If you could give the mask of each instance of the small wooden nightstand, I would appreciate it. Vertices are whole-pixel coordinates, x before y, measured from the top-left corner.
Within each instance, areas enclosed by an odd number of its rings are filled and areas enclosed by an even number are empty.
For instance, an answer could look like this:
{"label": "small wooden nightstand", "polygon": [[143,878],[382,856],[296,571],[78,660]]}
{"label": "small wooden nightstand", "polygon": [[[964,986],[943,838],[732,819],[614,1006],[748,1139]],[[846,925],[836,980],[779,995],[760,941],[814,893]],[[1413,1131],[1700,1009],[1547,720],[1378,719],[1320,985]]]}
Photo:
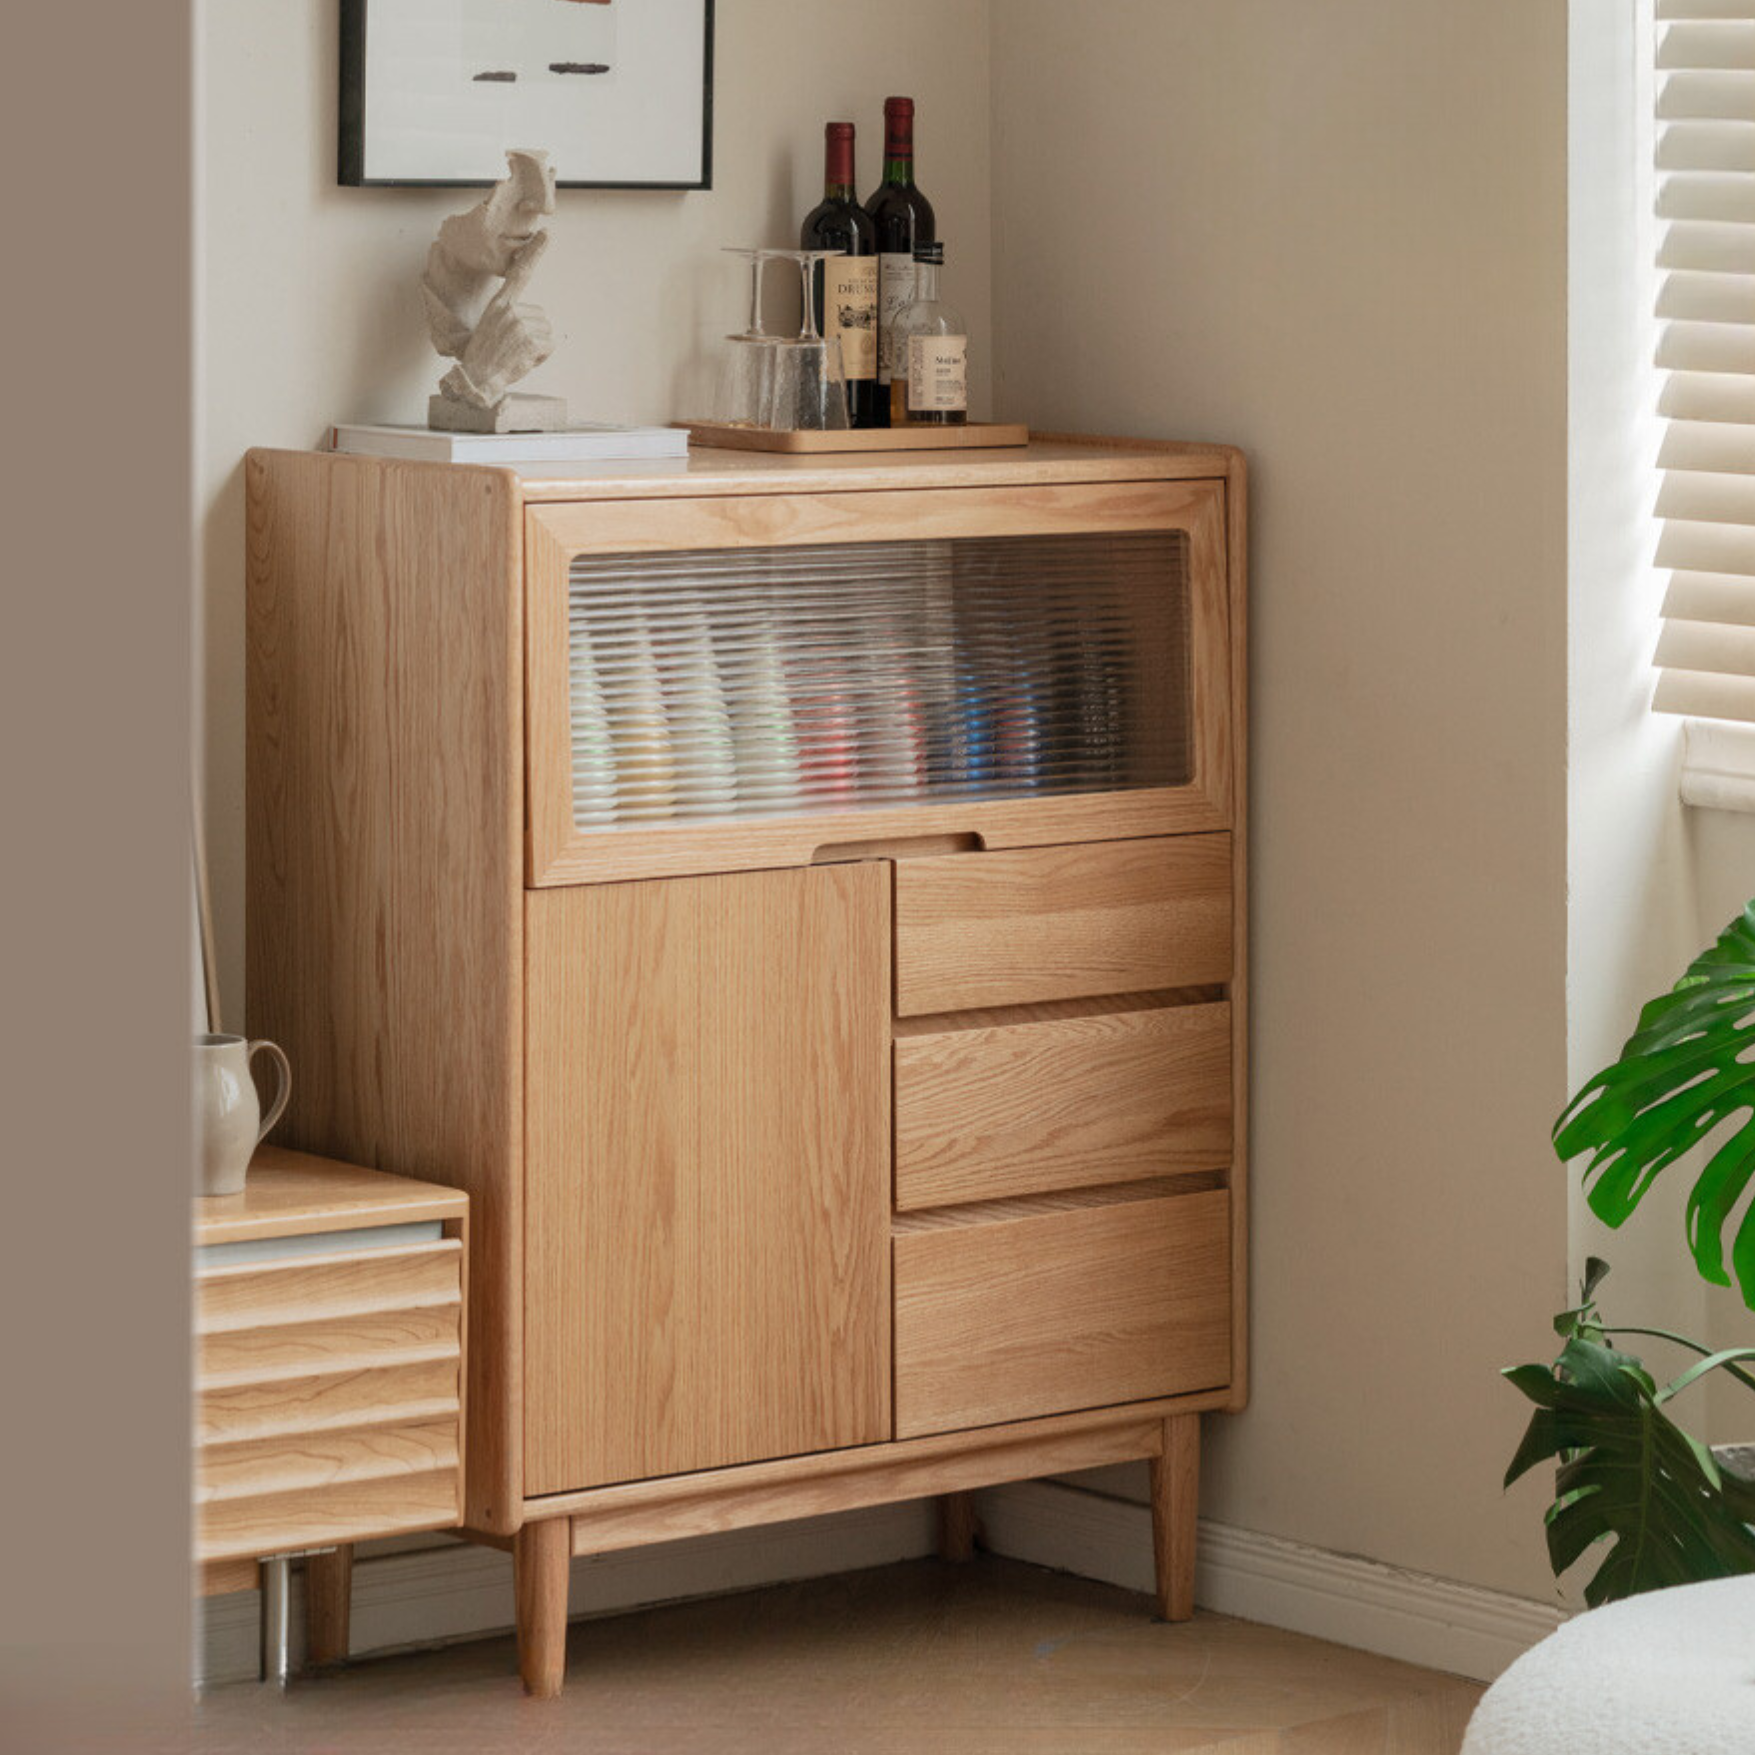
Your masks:
{"label": "small wooden nightstand", "polygon": [[375,1537],[454,1527],[461,1521],[467,1196],[453,1189],[269,1146],[257,1152],[244,1193],[195,1201],[196,1422],[195,1447],[196,1550],[203,1594],[250,1588],[261,1578],[265,1677],[286,1679],[289,1560],[308,1555],[311,1660],[330,1661],[347,1655],[352,1542]]}

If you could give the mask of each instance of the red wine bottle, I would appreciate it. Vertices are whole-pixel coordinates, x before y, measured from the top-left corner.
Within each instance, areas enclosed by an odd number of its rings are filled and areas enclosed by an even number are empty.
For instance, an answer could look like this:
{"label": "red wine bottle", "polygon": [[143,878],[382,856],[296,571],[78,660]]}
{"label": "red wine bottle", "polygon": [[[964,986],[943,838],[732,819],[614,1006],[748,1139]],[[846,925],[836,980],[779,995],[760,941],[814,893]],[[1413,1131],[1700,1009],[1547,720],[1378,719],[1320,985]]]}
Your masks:
{"label": "red wine bottle", "polygon": [[894,357],[892,326],[896,314],[915,299],[915,248],[936,241],[934,209],[914,183],[913,154],[914,101],[907,97],[889,97],[885,103],[885,148],[883,181],[865,205],[874,226],[879,265],[877,425],[889,426],[890,386],[898,367]]}
{"label": "red wine bottle", "polygon": [[801,249],[841,249],[845,255],[817,264],[813,273],[813,297],[819,334],[840,339],[851,423],[856,429],[878,425],[876,411],[878,266],[873,222],[859,205],[855,188],[855,128],[851,122],[829,122],[825,129],[825,198],[803,221],[800,237]]}

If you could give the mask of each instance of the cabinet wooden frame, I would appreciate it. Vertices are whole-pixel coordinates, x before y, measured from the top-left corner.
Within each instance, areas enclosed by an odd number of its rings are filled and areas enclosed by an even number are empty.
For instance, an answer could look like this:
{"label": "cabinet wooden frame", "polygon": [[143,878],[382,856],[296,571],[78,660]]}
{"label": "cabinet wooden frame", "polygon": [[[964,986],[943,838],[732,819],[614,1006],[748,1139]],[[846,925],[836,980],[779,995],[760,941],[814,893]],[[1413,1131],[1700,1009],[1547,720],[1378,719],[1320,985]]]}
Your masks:
{"label": "cabinet wooden frame", "polygon": [[572,1552],[584,1555],[909,1499],[925,1497],[1159,1456],[1165,1419],[1222,1408],[1223,1392],[1188,1394],[806,1456],[532,1500],[527,1509],[532,1520],[565,1519],[572,1523]]}
{"label": "cabinet wooden frame", "polygon": [[[934,488],[672,501],[650,506],[624,502],[537,506],[525,510],[528,608],[528,879],[534,887],[807,864],[821,847],[902,837],[973,835],[989,849],[1227,828],[1231,822],[1232,724],[1225,682],[1229,647],[1224,490],[1215,482],[1150,481],[1030,487]],[[865,542],[1096,533],[1184,532],[1188,540],[1192,768],[1187,784],[1067,796],[956,801],[724,820],[692,820],[607,830],[580,829],[575,823],[572,791],[568,611],[569,572],[575,557]]]}
{"label": "cabinet wooden frame", "polygon": [[296,1070],[279,1142],[343,1162],[461,1188],[470,1196],[466,1512],[469,1523],[512,1530],[521,1518],[522,1181],[523,681],[522,505],[517,478],[505,470],[255,450],[246,455],[246,1031],[279,1042]]}
{"label": "cabinet wooden frame", "polygon": [[[1243,1406],[1247,1395],[1247,1088],[1246,485],[1242,456],[1226,448],[1042,437],[1012,452],[805,460],[701,451],[684,467],[570,480],[479,468],[292,453],[252,453],[247,463],[249,561],[249,1031],[281,1040],[299,1071],[285,1137],[318,1151],[464,1188],[471,1193],[467,1523],[478,1537],[510,1547],[519,1529],[566,1519],[570,1540],[529,1545],[550,1568],[556,1554],[833,1507],[817,1484],[832,1475],[862,1504],[1028,1476],[1097,1454],[1187,1458],[1199,1411]],[[1226,1004],[1231,1051],[1229,1378],[1199,1395],[1033,1421],[1028,1442],[997,1426],[558,1494],[532,1494],[524,1477],[527,1080],[526,919],[533,895],[560,885],[796,867],[827,857],[905,858],[964,847],[1001,850],[1229,832],[1234,928],[1227,972],[1203,991],[1147,996],[1149,1005]],[[1189,531],[1195,771],[1191,785],[1152,790],[638,828],[585,837],[574,830],[567,757],[566,590],[573,555],[1045,531],[1167,528]],[[1121,1013],[1123,996],[1098,995],[961,1015],[947,1027],[1009,1029],[1039,1018]],[[1156,1505],[1185,1532],[1166,1542],[1185,1613],[1191,1471],[1162,1463]],[[904,1021],[942,1032],[940,1015]],[[536,1597],[553,1610],[553,1576]]]}

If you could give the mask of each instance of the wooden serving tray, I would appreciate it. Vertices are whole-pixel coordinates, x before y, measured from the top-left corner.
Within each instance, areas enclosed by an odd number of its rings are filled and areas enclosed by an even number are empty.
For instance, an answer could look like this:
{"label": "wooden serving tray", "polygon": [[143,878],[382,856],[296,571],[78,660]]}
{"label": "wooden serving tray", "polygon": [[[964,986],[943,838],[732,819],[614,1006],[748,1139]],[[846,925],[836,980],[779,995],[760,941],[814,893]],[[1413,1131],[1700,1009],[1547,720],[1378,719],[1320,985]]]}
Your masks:
{"label": "wooden serving tray", "polygon": [[883,452],[1024,446],[1029,442],[1029,429],[1023,424],[993,423],[837,431],[785,431],[693,420],[673,423],[688,430],[692,445],[783,453]]}

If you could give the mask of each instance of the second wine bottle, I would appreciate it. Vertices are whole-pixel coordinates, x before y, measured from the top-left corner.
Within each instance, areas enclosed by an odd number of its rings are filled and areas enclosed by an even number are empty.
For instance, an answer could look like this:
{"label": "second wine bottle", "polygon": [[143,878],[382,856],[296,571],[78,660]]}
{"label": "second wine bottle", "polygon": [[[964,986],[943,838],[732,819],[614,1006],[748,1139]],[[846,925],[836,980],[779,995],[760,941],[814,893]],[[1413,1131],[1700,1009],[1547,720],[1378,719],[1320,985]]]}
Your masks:
{"label": "second wine bottle", "polygon": [[936,240],[934,208],[914,182],[914,104],[912,98],[893,96],[885,100],[885,150],[883,182],[866,203],[874,227],[880,268],[879,300],[878,425],[888,426],[892,378],[898,368],[893,345],[893,321],[902,309],[913,302],[916,295],[915,250]]}
{"label": "second wine bottle", "polygon": [[851,122],[829,122],[825,128],[825,198],[806,217],[801,227],[800,248],[816,250],[839,249],[843,254],[818,264],[812,281],[818,333],[839,340],[846,379],[850,424],[857,429],[882,425],[878,409],[878,264],[873,221],[859,204],[855,190],[855,128]]}

